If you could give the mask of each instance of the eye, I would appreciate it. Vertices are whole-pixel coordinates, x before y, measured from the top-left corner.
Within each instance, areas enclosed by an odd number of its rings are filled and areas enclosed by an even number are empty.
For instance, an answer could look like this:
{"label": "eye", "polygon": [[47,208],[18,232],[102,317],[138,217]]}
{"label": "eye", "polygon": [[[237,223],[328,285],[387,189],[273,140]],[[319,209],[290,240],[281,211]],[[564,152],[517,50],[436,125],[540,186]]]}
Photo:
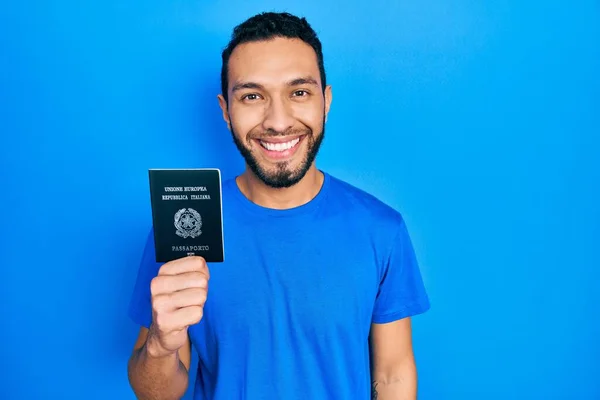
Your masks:
{"label": "eye", "polygon": [[254,93],[251,93],[243,95],[241,99],[244,101],[246,100],[251,101],[258,100],[260,96],[258,94]]}
{"label": "eye", "polygon": [[309,92],[305,90],[297,90],[293,92],[293,95],[296,97],[305,97],[309,95]]}

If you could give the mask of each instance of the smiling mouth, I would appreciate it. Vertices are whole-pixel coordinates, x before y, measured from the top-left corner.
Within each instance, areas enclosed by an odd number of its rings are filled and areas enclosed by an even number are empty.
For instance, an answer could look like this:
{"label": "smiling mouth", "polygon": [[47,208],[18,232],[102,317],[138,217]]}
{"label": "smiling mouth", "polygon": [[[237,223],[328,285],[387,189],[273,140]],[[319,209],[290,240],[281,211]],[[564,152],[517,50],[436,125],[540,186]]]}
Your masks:
{"label": "smiling mouth", "polygon": [[261,146],[270,151],[282,152],[290,149],[297,145],[300,141],[302,137],[298,137],[285,142],[273,142],[262,140],[258,140]]}
{"label": "smiling mouth", "polygon": [[270,159],[283,160],[292,157],[296,152],[307,135],[306,133],[302,135],[288,138],[274,137],[259,138],[255,139],[262,149],[263,153]]}

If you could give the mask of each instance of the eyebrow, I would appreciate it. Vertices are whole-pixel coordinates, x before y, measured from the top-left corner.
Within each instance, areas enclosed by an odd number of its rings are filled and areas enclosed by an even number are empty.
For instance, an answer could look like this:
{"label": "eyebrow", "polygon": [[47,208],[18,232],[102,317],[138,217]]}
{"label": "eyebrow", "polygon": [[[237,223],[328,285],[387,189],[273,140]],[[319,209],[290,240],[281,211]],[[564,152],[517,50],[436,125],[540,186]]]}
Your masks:
{"label": "eyebrow", "polygon": [[[310,85],[318,86],[317,80],[309,76],[305,77],[296,78],[292,80],[287,82],[287,86]],[[240,82],[235,84],[232,88],[232,92],[234,92],[245,89],[264,89],[263,85],[253,82]]]}
{"label": "eyebrow", "polygon": [[241,83],[236,83],[232,88],[232,92],[234,92],[245,89],[261,89],[264,87],[263,86],[257,83],[251,82],[239,82]]}
{"label": "eyebrow", "polygon": [[308,85],[312,85],[316,86],[318,85],[317,80],[309,76],[307,77],[303,77],[297,78],[289,82],[288,81],[288,86]]}

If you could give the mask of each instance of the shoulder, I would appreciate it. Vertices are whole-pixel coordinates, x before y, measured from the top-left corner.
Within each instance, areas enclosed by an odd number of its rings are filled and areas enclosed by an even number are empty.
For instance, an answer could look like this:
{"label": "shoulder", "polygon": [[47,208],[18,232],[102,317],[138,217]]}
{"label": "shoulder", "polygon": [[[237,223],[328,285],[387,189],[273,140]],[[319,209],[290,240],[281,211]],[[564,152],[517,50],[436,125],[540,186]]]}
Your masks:
{"label": "shoulder", "polygon": [[228,177],[222,181],[222,190],[223,194],[227,193],[228,194],[234,190],[235,188],[236,182],[236,178],[234,177]]}
{"label": "shoulder", "polygon": [[329,174],[330,186],[330,192],[328,198],[330,204],[344,211],[349,217],[360,220],[364,223],[367,223],[375,229],[384,231],[388,234],[392,232],[398,232],[402,227],[404,223],[403,217],[400,211],[396,209],[375,195],[355,185]]}
{"label": "shoulder", "polygon": [[238,197],[238,190],[235,176],[231,177],[228,177],[222,181],[221,194],[221,200],[224,206],[236,201]]}

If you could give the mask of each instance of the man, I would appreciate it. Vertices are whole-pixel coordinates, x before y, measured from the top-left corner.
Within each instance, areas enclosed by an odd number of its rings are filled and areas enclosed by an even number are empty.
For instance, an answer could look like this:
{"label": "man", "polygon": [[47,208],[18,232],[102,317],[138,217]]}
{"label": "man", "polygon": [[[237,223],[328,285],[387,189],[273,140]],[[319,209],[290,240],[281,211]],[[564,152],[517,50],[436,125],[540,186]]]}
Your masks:
{"label": "man", "polygon": [[370,195],[318,169],[315,164],[332,98],[331,86],[327,86],[320,40],[306,21],[285,13],[264,13],[253,17],[234,29],[232,40],[223,53],[222,94],[217,96],[232,137],[248,166],[243,174],[223,183],[223,218],[226,249],[225,262],[208,266],[201,257],[189,257],[160,265],[155,262],[151,235],[141,264],[130,308],[130,316],[142,327],[128,367],[131,386],[140,399],[180,399],[188,386],[192,344],[199,357],[198,372],[195,378],[195,399],[275,399],[279,400],[310,399],[416,399],[417,376],[411,341],[410,317],[428,310],[429,303],[402,215]]}

